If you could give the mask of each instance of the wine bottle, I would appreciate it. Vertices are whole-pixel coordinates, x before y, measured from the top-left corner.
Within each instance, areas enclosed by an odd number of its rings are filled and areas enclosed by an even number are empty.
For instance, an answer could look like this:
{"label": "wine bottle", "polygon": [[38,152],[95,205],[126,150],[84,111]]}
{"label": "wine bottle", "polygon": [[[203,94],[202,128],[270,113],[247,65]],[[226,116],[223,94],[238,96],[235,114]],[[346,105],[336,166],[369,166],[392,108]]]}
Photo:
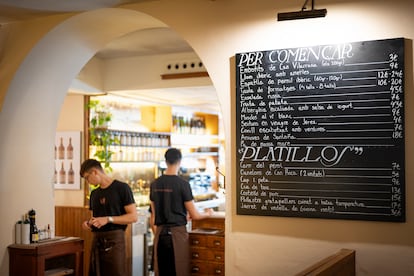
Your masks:
{"label": "wine bottle", "polygon": [[31,236],[31,242],[33,243],[37,243],[39,240],[39,232],[36,224],[33,225],[33,230]]}
{"label": "wine bottle", "polygon": [[47,227],[47,236],[46,234],[47,238],[47,239],[51,239],[51,231],[50,224],[48,224]]}
{"label": "wine bottle", "polygon": [[60,144],[58,148],[58,158],[60,159],[64,159],[65,157],[65,148],[63,144],[63,139],[64,138],[60,137]]}
{"label": "wine bottle", "polygon": [[36,224],[36,213],[34,209],[32,209],[28,212],[30,227],[30,243],[31,243],[35,242],[33,240],[34,227]]}
{"label": "wine bottle", "polygon": [[61,169],[59,171],[59,183],[61,184],[65,184],[66,182],[66,172],[64,168],[64,162],[61,162]]}
{"label": "wine bottle", "polygon": [[69,159],[73,159],[73,151],[72,138],[69,138],[69,143],[66,149],[66,158]]}
{"label": "wine bottle", "polygon": [[75,175],[73,168],[72,163],[71,161],[70,166],[68,173],[68,184],[74,184],[74,173]]}

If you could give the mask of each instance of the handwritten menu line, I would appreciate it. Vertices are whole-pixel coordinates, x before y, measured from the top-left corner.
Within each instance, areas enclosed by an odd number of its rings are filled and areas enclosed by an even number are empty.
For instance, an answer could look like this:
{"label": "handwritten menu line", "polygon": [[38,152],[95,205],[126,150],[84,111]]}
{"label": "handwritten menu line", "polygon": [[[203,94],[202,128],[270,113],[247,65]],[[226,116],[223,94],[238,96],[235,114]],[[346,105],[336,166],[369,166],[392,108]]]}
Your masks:
{"label": "handwritten menu line", "polygon": [[387,106],[359,106],[361,107],[356,106],[356,107],[353,108],[357,110],[360,109],[358,110],[363,110],[372,109],[370,110],[379,109],[391,109],[391,107]]}
{"label": "handwritten menu line", "polygon": [[[391,171],[391,169],[386,167],[378,167],[380,168],[374,167],[376,168],[368,167],[357,167],[359,168],[351,167],[346,167],[332,168],[326,167],[328,168],[324,168],[324,170],[348,170],[365,171],[378,170],[383,172],[386,171]],[[317,169],[320,167],[306,167],[300,166],[302,167],[296,167],[286,166],[286,168],[295,169],[304,169],[302,168],[311,169]]]}
{"label": "handwritten menu line", "polygon": [[338,86],[333,89],[350,89],[361,88],[372,87],[376,87],[376,85],[374,84],[370,85],[354,85],[342,86]]}
{"label": "handwritten menu line", "polygon": [[[312,198],[328,199],[343,200],[356,200],[375,201],[386,201],[384,202],[391,201],[388,199],[371,198],[361,197],[357,198],[353,197],[343,197],[325,196],[317,196],[313,195]],[[287,195],[283,195],[284,198],[303,198],[303,196]]]}
{"label": "handwritten menu line", "polygon": [[394,122],[390,121],[377,121],[375,122],[371,121],[368,121],[364,122],[328,122],[324,123],[324,122],[319,123],[319,125],[362,125],[371,124],[369,125],[376,124],[390,124]]}
{"label": "handwritten menu line", "polygon": [[357,103],[376,102],[388,102],[389,104],[390,100],[388,99],[376,99],[372,100],[368,99],[360,100],[355,100],[343,99],[345,100],[337,101],[333,101],[335,100],[329,101],[307,101],[295,102],[291,102],[290,105],[294,105],[313,104],[326,104],[345,103],[350,103],[348,102]]}
{"label": "handwritten menu line", "polygon": [[387,178],[391,178],[391,176],[382,176],[366,175],[337,175],[327,174],[326,177],[331,177],[336,178],[334,177],[341,178],[378,178],[382,179]]}
{"label": "handwritten menu line", "polygon": [[[393,137],[391,136],[352,136],[352,139],[365,140],[377,140],[385,138],[391,139]],[[319,140],[333,140],[331,139],[339,140],[343,139],[344,140],[348,140],[351,138],[349,137],[320,137],[320,136],[316,138]],[[306,140],[315,140],[315,137],[302,137],[299,139]],[[370,144],[363,144],[367,146]],[[394,144],[390,144],[394,146],[396,145]],[[375,144],[374,145],[375,147]]]}
{"label": "handwritten menu line", "polygon": [[377,80],[377,77],[375,76],[371,77],[367,77],[357,78],[356,77],[352,78],[352,77],[348,78],[344,78],[341,80],[345,81],[349,81],[364,80]]}
{"label": "handwritten menu line", "polygon": [[372,92],[362,92],[346,93],[326,94],[308,95],[288,96],[283,97],[283,98],[288,100],[293,99],[299,98],[300,99],[307,98],[311,98],[318,97],[316,98],[335,97],[342,97],[351,96],[374,95],[385,94],[389,95],[390,93],[390,91],[376,91]]}
{"label": "handwritten menu line", "polygon": [[388,64],[391,62],[389,61],[376,61],[378,62],[373,62],[357,63],[353,63],[345,64],[345,66],[362,66],[376,64]]}
{"label": "handwritten menu line", "polygon": [[393,131],[393,129],[387,129],[383,128],[385,129],[356,129],[340,130],[342,129],[336,130],[326,130],[326,132],[335,133],[340,133],[357,132],[367,132],[365,131],[372,132],[386,132]]}
{"label": "handwritten menu line", "polygon": [[[388,117],[391,115],[387,114],[383,113],[384,114],[369,114],[351,115],[335,115],[336,118],[343,118],[368,117]],[[331,116],[327,115],[325,116],[321,115],[316,115],[312,116],[296,116],[292,118],[327,118]]]}
{"label": "handwritten menu line", "polygon": [[[364,185],[368,186],[372,185],[385,186],[393,186],[390,184],[385,183],[381,183],[375,182],[376,183],[360,182],[341,182],[337,181],[333,182],[322,181],[324,182],[319,182],[316,184],[321,185],[356,185],[356,186],[360,185]],[[272,183],[285,184],[293,183],[298,184],[304,184],[315,185],[315,182],[311,181],[289,181],[289,183],[288,183],[285,181],[271,181]]]}
{"label": "handwritten menu line", "polygon": [[369,190],[365,191],[361,190],[338,190],[320,189],[293,189],[295,188],[289,189],[283,189],[279,188],[277,189],[272,189],[275,191],[286,191],[305,192],[313,192],[317,191],[327,193],[334,193],[338,192],[345,193],[367,193],[374,194],[378,193],[383,194],[385,193],[388,194],[391,192],[383,191],[375,191]]}
{"label": "handwritten menu line", "polygon": [[349,219],[379,220],[400,222],[405,220],[404,145],[404,39],[392,39],[387,40],[360,42],[244,53],[236,54],[236,101],[237,193],[237,215],[267,215]]}
{"label": "handwritten menu line", "polygon": [[[360,147],[364,146],[371,147],[392,147],[396,145],[394,144],[365,144],[367,143],[362,144],[352,143],[353,144],[337,143],[325,143],[322,145],[334,147],[337,146],[355,146]],[[305,146],[321,146],[321,144],[316,144],[309,143],[305,144],[295,143],[290,144],[293,146],[307,147]],[[355,169],[358,170],[358,168]]]}
{"label": "handwritten menu line", "polygon": [[391,70],[387,68],[380,69],[381,68],[377,69],[371,69],[361,70],[343,71],[325,72],[321,72],[309,74],[312,75],[325,75],[330,74],[328,75],[340,74],[355,73],[372,72],[387,71]]}

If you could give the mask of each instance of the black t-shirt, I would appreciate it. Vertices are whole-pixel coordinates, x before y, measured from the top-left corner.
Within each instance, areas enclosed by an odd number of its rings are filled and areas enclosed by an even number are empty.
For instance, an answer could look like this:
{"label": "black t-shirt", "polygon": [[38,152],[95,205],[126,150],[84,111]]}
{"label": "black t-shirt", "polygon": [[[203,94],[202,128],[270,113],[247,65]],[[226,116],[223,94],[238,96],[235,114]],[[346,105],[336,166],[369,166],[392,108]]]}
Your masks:
{"label": "black t-shirt", "polygon": [[187,224],[187,211],[184,204],[185,202],[193,200],[191,188],[188,182],[176,175],[162,175],[151,184],[150,191],[150,200],[154,202],[155,208],[155,225],[181,226]]}
{"label": "black t-shirt", "polygon": [[[131,188],[125,183],[117,180],[114,180],[111,185],[104,189],[100,188],[100,187],[92,191],[90,197],[90,209],[93,213],[93,217],[116,216],[122,215],[126,213],[124,207],[131,204],[134,204],[135,202]],[[102,232],[112,230],[121,229],[125,230],[128,225],[124,225],[114,224],[109,223],[99,229],[93,227],[93,231],[98,232]]]}

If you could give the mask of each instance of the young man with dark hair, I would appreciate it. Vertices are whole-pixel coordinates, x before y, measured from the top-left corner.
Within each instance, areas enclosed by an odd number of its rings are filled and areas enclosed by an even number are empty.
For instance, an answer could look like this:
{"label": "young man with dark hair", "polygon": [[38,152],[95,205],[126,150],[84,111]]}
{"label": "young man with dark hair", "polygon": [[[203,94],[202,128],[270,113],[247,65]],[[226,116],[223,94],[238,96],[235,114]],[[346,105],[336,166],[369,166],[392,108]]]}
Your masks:
{"label": "young man with dark hair", "polygon": [[113,276],[117,275],[122,276],[126,275],[126,261],[125,230],[128,224],[133,223],[137,221],[137,215],[136,206],[132,191],[126,183],[113,179],[105,173],[99,161],[92,159],[88,159],[81,164],[80,174],[89,184],[98,185],[100,186],[91,192],[90,197],[90,210],[93,212],[91,218],[82,224],[83,229],[93,231],[93,236],[89,272],[89,276]]}
{"label": "young man with dark hair", "polygon": [[167,167],[163,175],[156,179],[151,185],[150,189],[151,211],[151,224],[155,230],[154,245],[154,271],[156,276],[186,276],[190,274],[189,237],[186,228],[188,214],[191,219],[198,220],[206,218],[212,215],[212,211],[210,208],[203,213],[198,212],[195,206],[191,189],[190,184],[186,181],[178,176],[182,157],[180,150],[173,148],[169,148],[165,154],[165,159]]}

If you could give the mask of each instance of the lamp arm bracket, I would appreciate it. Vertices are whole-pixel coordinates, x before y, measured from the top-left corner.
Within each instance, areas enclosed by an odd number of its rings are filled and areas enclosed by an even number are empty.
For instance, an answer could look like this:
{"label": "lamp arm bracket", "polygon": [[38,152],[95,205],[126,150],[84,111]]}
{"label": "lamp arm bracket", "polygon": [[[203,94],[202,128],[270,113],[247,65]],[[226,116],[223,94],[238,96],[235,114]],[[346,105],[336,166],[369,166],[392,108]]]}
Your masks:
{"label": "lamp arm bracket", "polygon": [[[305,0],[305,1],[302,7],[302,11],[305,11],[307,8],[307,4],[309,0]],[[314,10],[314,0],[311,0],[311,10]]]}

